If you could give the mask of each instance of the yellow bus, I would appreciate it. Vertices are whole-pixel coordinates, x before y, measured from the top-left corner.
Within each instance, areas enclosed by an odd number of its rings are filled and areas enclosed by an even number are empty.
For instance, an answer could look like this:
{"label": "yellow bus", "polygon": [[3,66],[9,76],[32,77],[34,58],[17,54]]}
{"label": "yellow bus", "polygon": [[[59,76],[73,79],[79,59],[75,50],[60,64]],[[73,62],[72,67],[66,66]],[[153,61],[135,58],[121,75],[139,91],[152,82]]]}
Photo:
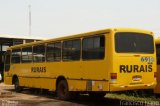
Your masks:
{"label": "yellow bus", "polygon": [[155,41],[156,49],[157,63],[157,73],[155,75],[157,78],[157,82],[156,86],[154,90],[154,94],[155,93],[159,94],[160,92],[160,38],[156,38]]}
{"label": "yellow bus", "polygon": [[66,100],[70,98],[72,94],[77,93],[86,93],[92,96],[97,96],[102,97],[108,92],[119,91],[145,89],[154,89],[156,82],[154,75],[156,71],[156,56],[153,36],[152,32],[144,30],[127,28],[112,28],[108,29],[101,30],[58,38],[25,44],[10,47],[7,51],[5,57],[5,84],[15,84],[15,90],[19,92],[22,88],[27,87],[34,88],[47,89],[51,91],[56,91],[57,95],[59,99]]}

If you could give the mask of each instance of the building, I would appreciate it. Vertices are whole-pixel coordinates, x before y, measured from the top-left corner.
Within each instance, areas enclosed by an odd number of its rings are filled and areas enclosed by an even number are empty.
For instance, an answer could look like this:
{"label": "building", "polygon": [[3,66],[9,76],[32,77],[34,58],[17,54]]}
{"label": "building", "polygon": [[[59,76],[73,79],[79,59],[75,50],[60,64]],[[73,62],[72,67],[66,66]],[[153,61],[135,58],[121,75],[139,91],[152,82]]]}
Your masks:
{"label": "building", "polygon": [[31,36],[22,36],[8,35],[0,35],[0,72],[2,76],[2,80],[3,80],[3,76],[4,62],[4,56],[5,52],[7,49],[9,47],[14,45],[27,43],[32,42],[43,40],[41,39],[43,38],[39,38]]}

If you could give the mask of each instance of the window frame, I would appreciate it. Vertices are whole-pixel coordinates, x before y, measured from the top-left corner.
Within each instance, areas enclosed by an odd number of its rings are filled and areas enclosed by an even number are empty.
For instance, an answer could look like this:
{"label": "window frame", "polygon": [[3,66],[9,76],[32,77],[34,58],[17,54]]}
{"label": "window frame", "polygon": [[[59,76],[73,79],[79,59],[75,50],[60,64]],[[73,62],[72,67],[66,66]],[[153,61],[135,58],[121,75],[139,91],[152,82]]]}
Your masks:
{"label": "window frame", "polygon": [[[102,34],[98,34],[87,36],[85,36],[83,37],[81,43],[82,41],[82,45],[81,49],[82,48],[81,50],[82,54],[81,52],[81,57],[83,61],[89,61],[100,60],[104,60],[106,55],[106,38],[105,33],[100,33]],[[104,39],[104,44],[103,51],[104,49],[103,53],[104,52],[103,58],[99,59],[101,58],[97,59],[99,58],[95,59],[84,59],[83,56],[84,52],[83,54],[83,44],[84,46],[83,40],[85,39],[92,38],[96,38],[97,37],[103,37]],[[93,45],[92,45],[94,49],[94,39],[93,41]]]}
{"label": "window frame", "polygon": [[[62,45],[62,61],[66,62],[69,61],[80,61],[81,60],[81,56],[82,46],[82,41],[80,37],[76,37],[78,38],[67,39],[63,40]],[[78,42],[79,40],[80,45],[79,43],[80,47],[79,45],[79,59],[74,60],[76,59],[70,59],[66,60],[63,58],[64,54],[63,55],[64,51],[64,42],[71,41],[72,41],[72,49],[73,47],[73,42],[77,40]],[[72,50],[72,52],[73,52],[73,51]],[[74,50],[74,52],[75,52],[75,51]]]}
{"label": "window frame", "polygon": [[[22,47],[21,50],[21,62],[22,64],[29,63],[33,63],[33,46],[25,46],[27,47]],[[28,55],[28,52],[27,53],[27,55],[23,55],[23,49],[27,49],[25,48],[31,48],[32,53],[31,51],[31,53],[32,61],[28,62],[23,62],[22,60],[22,56],[27,56],[27,57],[31,55]]]}
{"label": "window frame", "polygon": [[[46,44],[44,43],[39,43],[41,44],[32,45],[32,62],[35,63],[41,63],[46,62]],[[42,57],[42,61],[35,61],[34,57],[35,57],[34,51],[34,47],[36,47],[37,46],[44,46],[44,53]],[[43,59],[44,57],[44,61]],[[42,52],[41,51],[41,53],[42,53]]]}
{"label": "window frame", "polygon": [[[22,56],[21,48],[14,48],[16,49],[12,49],[11,54],[11,64],[20,64],[21,62],[21,54]],[[16,58],[14,57],[19,57],[17,56],[13,56],[13,53],[12,55],[13,51],[14,50],[20,50],[19,62],[13,63],[13,57]]]}
{"label": "window frame", "polygon": [[[116,32],[114,35],[114,43],[115,47],[114,45],[114,51],[119,54],[125,54],[123,53],[132,54],[138,54],[136,53],[141,54],[154,54],[155,51],[154,46],[154,39],[152,35],[152,34],[143,33],[137,32]],[[116,34],[119,33],[128,33],[135,34],[139,34],[139,36],[147,36],[145,35],[152,37],[153,45],[153,51],[151,52],[146,52],[142,51],[144,52],[140,51],[142,52],[132,51],[131,52],[129,51],[130,52],[126,51],[127,52],[122,51],[118,51],[116,45],[117,47],[116,42],[117,44],[116,38],[117,40],[116,36],[118,36]],[[130,36],[132,36],[131,34]],[[119,36],[120,36],[120,35],[119,34]]]}
{"label": "window frame", "polygon": [[[60,41],[53,42],[55,41],[51,42],[47,42],[46,45],[46,62],[58,62],[62,61],[62,42]],[[47,52],[48,54],[48,48],[47,48],[49,44],[53,44],[55,48],[55,44],[60,44],[60,57],[59,55],[60,59],[59,60],[55,60],[54,56],[53,59],[50,61],[48,61]],[[54,53],[56,52],[51,52]]]}

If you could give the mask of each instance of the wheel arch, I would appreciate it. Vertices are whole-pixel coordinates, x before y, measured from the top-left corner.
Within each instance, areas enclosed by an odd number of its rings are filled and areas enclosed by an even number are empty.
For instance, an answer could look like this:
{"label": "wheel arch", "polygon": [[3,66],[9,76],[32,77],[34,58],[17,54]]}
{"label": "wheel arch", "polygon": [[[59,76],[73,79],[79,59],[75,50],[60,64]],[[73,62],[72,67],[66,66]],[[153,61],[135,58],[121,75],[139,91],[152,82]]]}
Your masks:
{"label": "wheel arch", "polygon": [[60,76],[58,76],[56,80],[56,90],[58,85],[58,84],[61,80],[65,80],[67,83],[68,85],[67,79],[62,75]]}

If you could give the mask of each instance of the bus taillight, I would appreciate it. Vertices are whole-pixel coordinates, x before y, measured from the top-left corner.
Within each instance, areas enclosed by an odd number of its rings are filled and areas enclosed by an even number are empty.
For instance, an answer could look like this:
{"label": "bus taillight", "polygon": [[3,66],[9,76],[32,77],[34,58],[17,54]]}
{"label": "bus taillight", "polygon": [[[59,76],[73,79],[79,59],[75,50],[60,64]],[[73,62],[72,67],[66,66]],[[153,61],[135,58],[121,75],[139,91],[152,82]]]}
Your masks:
{"label": "bus taillight", "polygon": [[111,73],[111,80],[116,80],[117,78],[117,73]]}

